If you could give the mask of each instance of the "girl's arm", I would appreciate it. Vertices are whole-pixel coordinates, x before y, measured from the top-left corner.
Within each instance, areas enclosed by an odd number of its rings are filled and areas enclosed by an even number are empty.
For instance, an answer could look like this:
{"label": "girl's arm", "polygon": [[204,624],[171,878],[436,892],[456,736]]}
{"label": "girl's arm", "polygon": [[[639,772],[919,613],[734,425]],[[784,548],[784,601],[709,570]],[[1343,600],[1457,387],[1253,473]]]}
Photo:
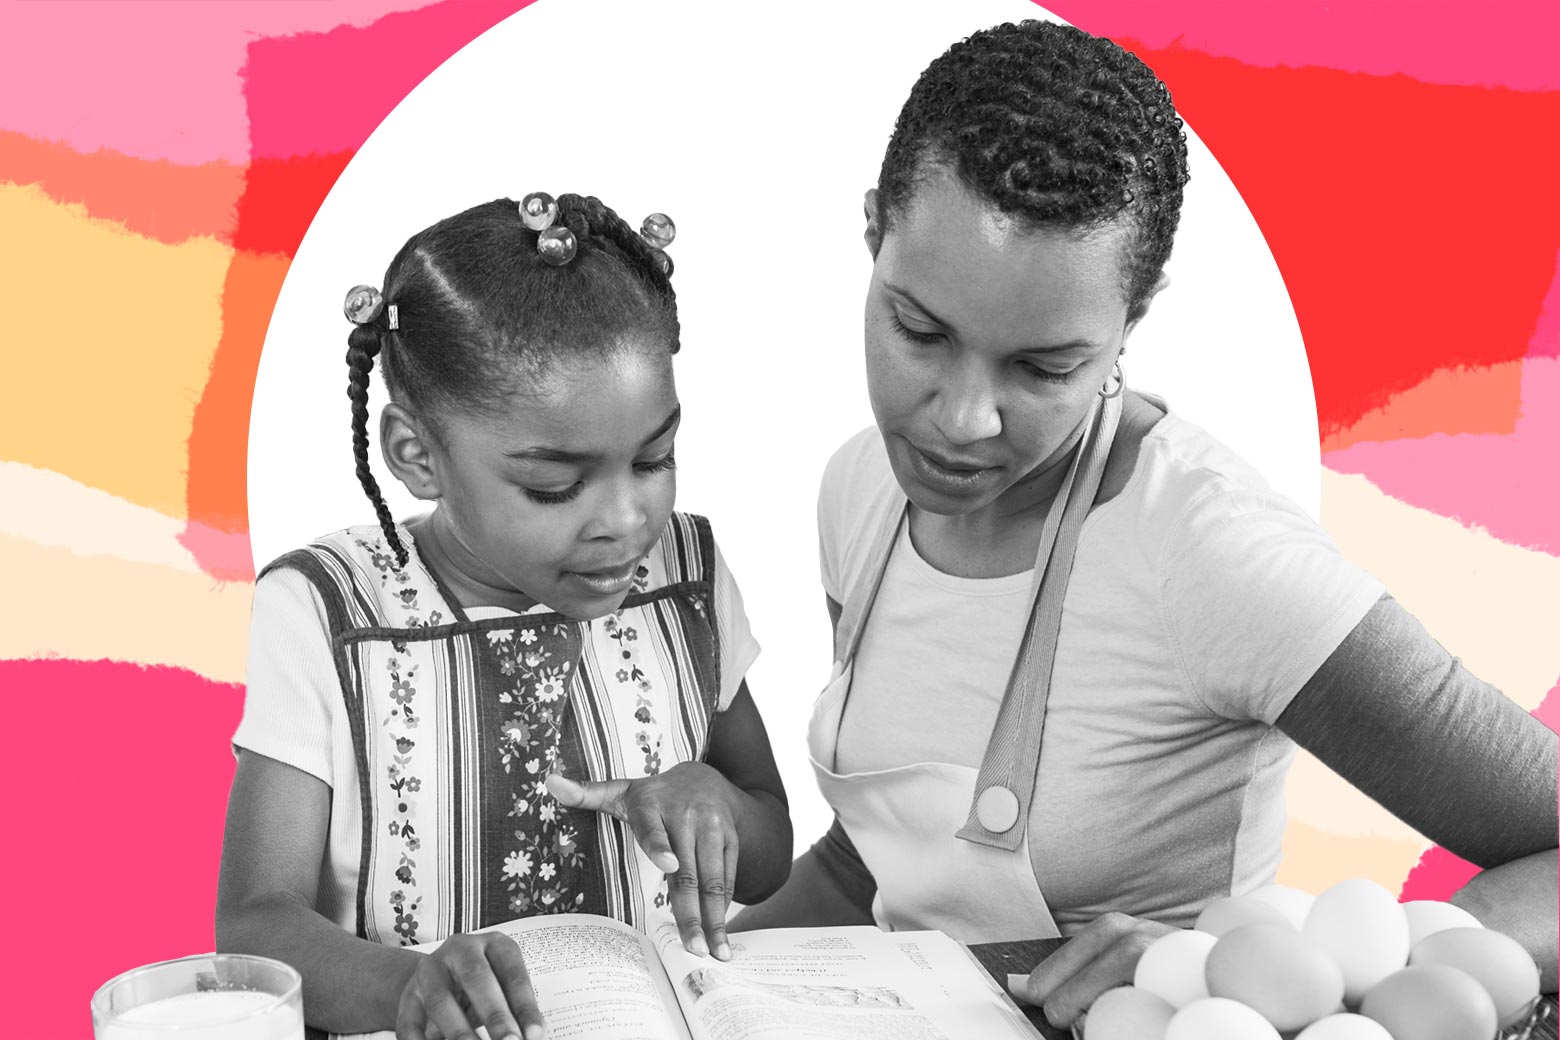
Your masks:
{"label": "girl's arm", "polygon": [[728,927],[732,932],[774,927],[835,926],[875,923],[871,908],[876,892],[875,881],[837,817],[828,832],[792,864],[789,878],[779,891],[763,902],[742,910]]}
{"label": "girl's arm", "polygon": [[303,974],[309,1024],[339,1032],[393,1028],[401,994],[421,955],[356,938],[314,910],[328,829],[331,790],[323,781],[299,769],[251,751],[240,750],[226,818],[216,914],[216,938],[218,951],[253,953],[285,961]]}
{"label": "girl's arm", "polygon": [[788,879],[793,848],[793,837],[788,802],[764,724],[744,680],[728,708],[713,717],[706,761],[743,795],[744,808],[735,818],[740,854],[731,898],[744,903],[760,902],[776,892]]}
{"label": "girl's arm", "polygon": [[792,832],[784,790],[759,713],[743,681],[731,704],[713,718],[706,762],[682,762],[654,777],[580,782],[555,774],[547,779],[549,789],[562,805],[607,813],[627,823],[649,858],[668,874],[671,907],[685,946],[692,952],[730,959],[725,919],[732,899],[761,901],[786,881],[792,849]]}
{"label": "girl's arm", "polygon": [[[837,817],[829,831],[792,865],[790,877],[780,890],[761,904],[744,909],[734,921],[732,930],[751,930],[772,927],[851,925],[875,923],[871,908],[876,892],[875,881]],[[836,633],[842,612],[842,605],[831,596],[826,596],[826,606],[832,633]]]}
{"label": "girl's arm", "polygon": [[541,1036],[542,1024],[517,946],[505,936],[455,936],[430,956],[353,937],[314,910],[328,828],[331,790],[323,781],[299,769],[251,751],[241,750],[229,803],[223,847],[216,916],[217,950],[265,955],[292,965],[302,975],[306,1018],[310,1025],[338,1033],[400,1028],[404,1035],[422,1037],[427,1026],[435,1023],[449,1040],[476,1040],[469,1018],[484,1023],[493,1039]]}
{"label": "girl's arm", "polygon": [[1452,898],[1487,925],[1519,940],[1535,958],[1546,991],[1555,991],[1557,971],[1557,735],[1536,718],[1464,669],[1392,598],[1384,595],[1278,718],[1277,726],[1323,762],[1414,828],[1466,860],[1486,869]]}

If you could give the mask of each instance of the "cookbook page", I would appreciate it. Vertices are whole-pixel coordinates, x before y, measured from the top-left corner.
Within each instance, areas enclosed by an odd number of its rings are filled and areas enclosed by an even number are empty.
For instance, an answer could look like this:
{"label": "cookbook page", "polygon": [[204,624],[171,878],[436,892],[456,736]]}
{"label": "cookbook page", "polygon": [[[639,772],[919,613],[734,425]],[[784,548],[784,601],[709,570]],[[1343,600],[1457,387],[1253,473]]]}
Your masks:
{"label": "cookbook page", "polygon": [[[519,944],[551,1040],[689,1040],[678,1004],[650,941],[635,929],[611,919],[589,915],[553,915],[516,920],[482,930],[506,933]],[[357,1035],[350,1040],[395,1040],[391,1031]],[[425,953],[437,948],[438,942],[413,947]]]}
{"label": "cookbook page", "polygon": [[973,1036],[997,1040],[1040,1037],[1037,1032],[956,941],[939,932],[885,933],[872,926],[767,930],[732,934],[733,959],[726,963],[684,952],[674,924],[653,921],[651,932],[693,1040],[769,1040],[783,1037],[801,1040],[945,1040]]}

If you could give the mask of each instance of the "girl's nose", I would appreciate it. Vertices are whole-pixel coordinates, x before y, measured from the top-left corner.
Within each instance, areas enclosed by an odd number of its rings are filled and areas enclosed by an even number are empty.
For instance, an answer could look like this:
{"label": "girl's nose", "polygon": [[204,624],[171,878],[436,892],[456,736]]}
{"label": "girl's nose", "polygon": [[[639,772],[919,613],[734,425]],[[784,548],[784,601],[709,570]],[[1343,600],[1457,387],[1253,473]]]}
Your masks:
{"label": "girl's nose", "polygon": [[643,488],[637,485],[631,476],[623,480],[613,481],[605,490],[600,507],[587,530],[588,537],[616,540],[624,540],[638,533],[647,522],[648,510],[644,501]]}
{"label": "girl's nose", "polygon": [[998,391],[993,381],[978,365],[965,363],[950,373],[950,380],[938,390],[934,422],[940,433],[952,444],[970,444],[997,436],[1002,430]]}

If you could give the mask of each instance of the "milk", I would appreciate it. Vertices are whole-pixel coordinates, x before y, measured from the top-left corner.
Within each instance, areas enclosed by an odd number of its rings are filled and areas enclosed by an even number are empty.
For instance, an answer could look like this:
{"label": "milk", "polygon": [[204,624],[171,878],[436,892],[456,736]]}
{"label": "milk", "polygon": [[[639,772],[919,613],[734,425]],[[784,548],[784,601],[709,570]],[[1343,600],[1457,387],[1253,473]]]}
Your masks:
{"label": "milk", "polygon": [[305,1031],[299,1009],[284,1002],[274,993],[240,990],[216,990],[183,994],[149,1002],[124,1011],[98,1027],[97,1040],[152,1040],[163,1037],[185,1040],[302,1040]]}

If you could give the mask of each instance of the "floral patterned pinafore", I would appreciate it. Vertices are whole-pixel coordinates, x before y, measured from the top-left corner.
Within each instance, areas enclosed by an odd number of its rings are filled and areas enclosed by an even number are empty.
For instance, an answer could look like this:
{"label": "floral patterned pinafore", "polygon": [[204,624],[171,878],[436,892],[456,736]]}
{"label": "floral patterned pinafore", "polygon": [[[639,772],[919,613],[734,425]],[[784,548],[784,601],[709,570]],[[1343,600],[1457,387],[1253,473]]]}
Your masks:
{"label": "floral patterned pinafore", "polygon": [[406,946],[524,916],[561,912],[597,913],[642,926],[647,907],[664,903],[664,880],[621,822],[607,816],[560,806],[544,787],[548,773],[593,780],[650,776],[675,763],[703,759],[720,686],[718,637],[713,611],[714,549],[707,520],[676,513],[638,572],[622,608],[608,617],[582,623],[541,606],[522,614],[473,621],[449,597],[413,549],[407,567],[398,567],[378,527],[358,527],[328,536],[270,565],[295,568],[310,580],[324,603],[357,768],[355,779],[364,819],[356,896],[357,933],[373,941]]}

